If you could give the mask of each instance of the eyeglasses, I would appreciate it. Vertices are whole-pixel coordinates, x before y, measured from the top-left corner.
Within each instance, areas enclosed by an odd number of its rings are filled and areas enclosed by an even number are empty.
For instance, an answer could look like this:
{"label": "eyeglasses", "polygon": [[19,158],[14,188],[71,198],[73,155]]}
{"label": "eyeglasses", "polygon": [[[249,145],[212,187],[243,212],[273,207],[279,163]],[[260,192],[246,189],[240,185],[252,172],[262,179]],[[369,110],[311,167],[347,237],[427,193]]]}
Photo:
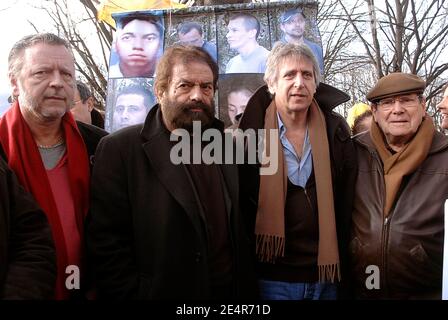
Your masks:
{"label": "eyeglasses", "polygon": [[418,101],[420,101],[421,97],[422,96],[399,96],[397,97],[391,98],[387,98],[380,100],[377,104],[381,109],[386,111],[392,109],[397,101],[398,101],[403,108],[410,108],[416,106]]}

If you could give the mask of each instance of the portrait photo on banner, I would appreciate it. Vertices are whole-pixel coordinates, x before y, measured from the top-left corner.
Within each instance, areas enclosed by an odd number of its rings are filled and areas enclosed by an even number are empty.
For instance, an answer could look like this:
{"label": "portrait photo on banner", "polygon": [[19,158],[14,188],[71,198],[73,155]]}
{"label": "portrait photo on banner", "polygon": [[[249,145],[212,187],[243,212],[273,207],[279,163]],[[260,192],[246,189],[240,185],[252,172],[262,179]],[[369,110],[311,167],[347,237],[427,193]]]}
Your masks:
{"label": "portrait photo on banner", "polygon": [[116,24],[116,30],[111,49],[111,54],[109,68],[109,78],[118,78],[153,77],[157,63],[163,53],[164,43],[164,32],[163,11],[135,11],[137,12],[119,13],[112,14]]}
{"label": "portrait photo on banner", "polygon": [[209,12],[202,12],[204,13],[194,15],[190,14],[184,14],[170,15],[165,17],[165,24],[166,28],[165,35],[165,47],[167,47],[178,44],[185,45],[191,45],[203,48],[213,59],[216,63],[218,54],[217,50],[215,17],[213,11]]}
{"label": "portrait photo on banner", "polygon": [[236,128],[250,98],[257,89],[264,84],[263,78],[263,74],[248,74],[239,73],[235,74],[224,74],[219,76],[218,106],[219,112],[219,119],[224,122],[224,128]]}
{"label": "portrait photo on banner", "polygon": [[316,19],[316,9],[305,6],[301,7],[301,6],[294,5],[277,8],[270,8],[269,12],[271,28],[270,32],[274,46],[276,42],[288,43],[305,44],[310,48],[317,60],[322,74],[323,74],[324,68],[322,42]]}
{"label": "portrait photo on banner", "polygon": [[265,73],[267,57],[271,48],[270,29],[267,8],[255,10],[224,11],[217,14],[217,30],[219,66],[220,74],[233,73]]}
{"label": "portrait photo on banner", "polygon": [[105,129],[109,132],[114,132],[129,126],[143,123],[150,109],[155,105],[156,101],[153,88],[154,78],[125,78],[123,79],[109,79],[108,86],[108,93],[105,118]]}

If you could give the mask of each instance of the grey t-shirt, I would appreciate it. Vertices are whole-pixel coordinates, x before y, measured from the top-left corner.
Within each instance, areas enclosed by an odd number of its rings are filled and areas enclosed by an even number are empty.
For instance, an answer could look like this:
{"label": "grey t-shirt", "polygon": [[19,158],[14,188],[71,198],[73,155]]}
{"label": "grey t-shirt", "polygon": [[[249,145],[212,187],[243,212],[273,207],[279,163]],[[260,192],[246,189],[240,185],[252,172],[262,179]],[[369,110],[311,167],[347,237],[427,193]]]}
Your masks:
{"label": "grey t-shirt", "polygon": [[44,148],[42,147],[38,147],[40,154],[46,170],[50,170],[54,168],[65,153],[66,151],[66,146],[65,142],[55,147],[48,147]]}

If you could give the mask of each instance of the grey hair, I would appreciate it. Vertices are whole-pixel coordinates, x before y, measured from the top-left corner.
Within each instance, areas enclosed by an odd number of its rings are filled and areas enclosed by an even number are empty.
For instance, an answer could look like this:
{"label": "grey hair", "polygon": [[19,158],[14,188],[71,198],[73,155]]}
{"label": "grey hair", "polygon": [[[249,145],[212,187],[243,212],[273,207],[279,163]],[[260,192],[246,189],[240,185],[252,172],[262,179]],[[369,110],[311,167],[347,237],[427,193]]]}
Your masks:
{"label": "grey hair", "polygon": [[311,50],[307,45],[303,44],[298,44],[284,43],[278,42],[270,52],[267,59],[265,75],[264,76],[264,80],[268,86],[270,93],[273,94],[275,93],[271,91],[271,86],[277,81],[278,77],[278,67],[282,61],[288,57],[299,58],[303,57],[309,60],[313,65],[313,70],[315,81],[316,87],[320,84],[321,77],[319,65],[316,58]]}
{"label": "grey hair", "polygon": [[18,76],[19,72],[23,66],[23,54],[26,49],[35,45],[42,43],[50,45],[61,45],[67,48],[69,52],[73,55],[72,51],[68,42],[62,38],[54,34],[50,33],[37,33],[39,34],[29,35],[24,37],[14,44],[9,54],[8,59],[8,73],[16,77]]}

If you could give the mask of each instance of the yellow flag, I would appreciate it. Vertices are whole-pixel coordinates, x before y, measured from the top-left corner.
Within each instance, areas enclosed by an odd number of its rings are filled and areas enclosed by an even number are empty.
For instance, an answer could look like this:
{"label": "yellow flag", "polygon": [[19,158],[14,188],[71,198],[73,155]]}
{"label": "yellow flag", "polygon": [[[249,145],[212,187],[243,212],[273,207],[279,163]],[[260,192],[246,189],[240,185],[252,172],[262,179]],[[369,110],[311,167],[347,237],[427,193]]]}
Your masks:
{"label": "yellow flag", "polygon": [[187,6],[183,4],[179,4],[174,2],[170,0],[103,0],[98,8],[98,20],[103,21],[114,27],[115,27],[115,22],[111,15],[112,13],[119,12],[134,11],[138,10],[159,9],[165,9],[186,8]]}

